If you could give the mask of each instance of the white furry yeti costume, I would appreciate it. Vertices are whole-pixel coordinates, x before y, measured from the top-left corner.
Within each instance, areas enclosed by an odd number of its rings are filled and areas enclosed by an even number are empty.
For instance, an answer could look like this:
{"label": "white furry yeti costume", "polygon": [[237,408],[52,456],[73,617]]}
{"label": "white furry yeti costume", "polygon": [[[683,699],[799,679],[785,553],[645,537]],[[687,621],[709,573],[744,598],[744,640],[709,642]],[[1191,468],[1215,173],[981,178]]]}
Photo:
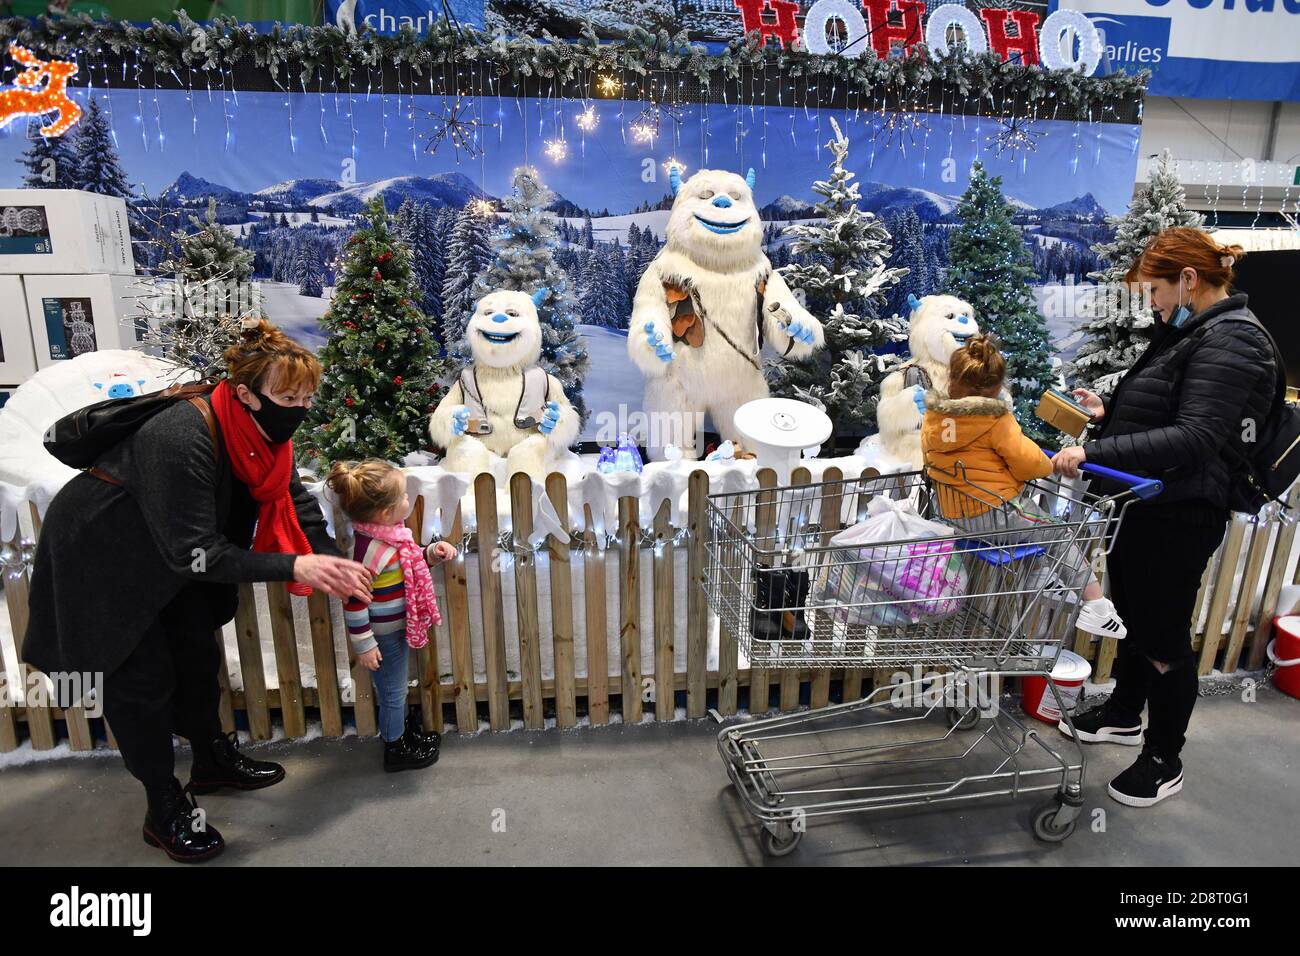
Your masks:
{"label": "white furry yeti costume", "polygon": [[[430,434],[435,444],[448,450],[442,465],[451,471],[475,474],[490,470],[492,453],[507,457],[507,474],[522,471],[541,481],[557,456],[576,441],[581,423],[557,379],[537,367],[541,349],[541,332],[535,301],[545,294],[543,289],[532,297],[522,292],[498,290],[481,297],[467,326],[466,336],[474,361],[454,384],[430,417]],[[473,399],[477,388],[479,402]]]}
{"label": "white furry yeti costume", "polygon": [[675,167],[670,175],[675,197],[667,227],[667,243],[641,277],[633,304],[628,341],[629,356],[646,377],[645,404],[652,432],[645,440],[651,457],[660,457],[664,445],[676,444],[687,458],[697,458],[695,418],[707,413],[723,438],[738,439],[733,422],[734,411],[747,402],[770,395],[761,370],[759,326],[764,340],[780,354],[802,360],[824,343],[821,325],[799,304],[779,273],[773,271],[762,249],[762,227],[752,194],[754,170],[744,178],[726,171],[700,170],[682,183]]}
{"label": "white furry yeti costume", "polygon": [[923,414],[918,408],[916,395],[922,396],[929,387],[941,398],[948,398],[948,370],[951,354],[979,331],[971,305],[953,296],[933,295],[919,299],[910,295],[909,342],[911,359],[882,381],[877,414],[881,449],[890,457],[905,463],[914,471],[923,466],[920,431]]}

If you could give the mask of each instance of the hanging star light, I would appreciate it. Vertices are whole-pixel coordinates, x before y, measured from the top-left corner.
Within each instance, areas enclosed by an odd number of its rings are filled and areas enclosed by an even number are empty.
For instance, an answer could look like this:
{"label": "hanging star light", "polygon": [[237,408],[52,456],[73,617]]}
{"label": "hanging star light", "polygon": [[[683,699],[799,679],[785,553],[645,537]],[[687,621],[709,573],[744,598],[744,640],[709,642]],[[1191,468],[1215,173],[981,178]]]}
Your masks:
{"label": "hanging star light", "polygon": [[601,96],[612,97],[616,96],[622,91],[622,82],[615,76],[606,74],[597,77],[596,84],[597,91]]}
{"label": "hanging star light", "polygon": [[675,167],[679,175],[685,173],[687,166],[674,157],[670,157],[662,164],[665,173],[670,173]]}
{"label": "hanging star light", "polygon": [[481,198],[472,199],[467,205],[471,213],[483,217],[490,217],[495,215],[496,211],[495,205],[489,200]]}
{"label": "hanging star light", "polygon": [[552,161],[557,162],[563,161],[567,157],[568,153],[567,143],[563,139],[548,140],[545,144],[544,152]]}
{"label": "hanging star light", "polygon": [[433,119],[433,130],[427,137],[425,151],[432,155],[444,141],[450,142],[454,148],[456,163],[460,164],[460,155],[463,150],[469,160],[477,159],[483,151],[478,139],[478,130],[495,128],[498,124],[467,116],[470,105],[464,102],[459,92],[452,106],[439,115],[427,110],[420,110]]}
{"label": "hanging star light", "polygon": [[77,75],[79,67],[75,62],[56,60],[45,61],[17,43],[11,43],[8,48],[9,57],[28,68],[15,77],[13,87],[0,90],[0,128],[21,117],[35,117],[57,111],[58,116],[40,128],[40,133],[47,138],[60,137],[75,125],[82,115],[82,108],[67,96],[68,80]]}
{"label": "hanging star light", "polygon": [[1035,151],[1037,147],[1036,140],[1044,135],[1043,131],[1036,129],[1033,121],[1027,118],[1011,116],[1000,119],[1001,128],[991,139],[990,148],[999,157],[1006,153],[1016,155],[1022,151],[1026,153]]}
{"label": "hanging star light", "polygon": [[630,128],[638,142],[649,142],[660,133],[662,122],[666,118],[677,124],[681,124],[683,113],[681,108],[675,104],[667,104],[651,101],[641,112]]}
{"label": "hanging star light", "polygon": [[928,128],[923,118],[916,113],[898,112],[890,112],[874,133],[874,137],[879,145],[888,148],[896,142],[904,151],[907,145],[916,146],[916,133],[924,131]]}
{"label": "hanging star light", "polygon": [[593,105],[588,105],[585,109],[576,116],[575,121],[576,125],[585,132],[591,132],[599,125],[599,115],[595,110]]}

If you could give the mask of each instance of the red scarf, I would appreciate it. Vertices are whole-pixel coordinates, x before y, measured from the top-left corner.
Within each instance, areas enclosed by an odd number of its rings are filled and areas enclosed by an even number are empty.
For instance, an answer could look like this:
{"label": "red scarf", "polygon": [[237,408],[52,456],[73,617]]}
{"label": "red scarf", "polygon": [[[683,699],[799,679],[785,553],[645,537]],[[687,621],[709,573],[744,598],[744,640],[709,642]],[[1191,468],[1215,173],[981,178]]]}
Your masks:
{"label": "red scarf", "polygon": [[[312,549],[299,524],[290,489],[293,467],[292,440],[272,445],[260,432],[247,406],[238,400],[228,382],[224,380],[213,390],[211,397],[213,409],[219,422],[234,476],[247,486],[259,509],[252,551],[268,553],[312,554]],[[312,594],[310,586],[297,582],[288,582],[289,593],[305,596]]]}

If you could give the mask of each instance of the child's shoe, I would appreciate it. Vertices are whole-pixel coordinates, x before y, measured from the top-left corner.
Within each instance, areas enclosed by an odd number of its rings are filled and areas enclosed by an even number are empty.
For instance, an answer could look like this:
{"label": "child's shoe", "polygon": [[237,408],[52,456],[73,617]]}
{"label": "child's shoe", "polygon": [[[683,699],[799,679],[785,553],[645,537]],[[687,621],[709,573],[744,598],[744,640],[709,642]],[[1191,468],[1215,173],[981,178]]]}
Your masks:
{"label": "child's shoe", "polygon": [[384,742],[384,771],[389,772],[425,768],[437,762],[439,755],[438,749],[422,744],[408,731],[395,741]]}
{"label": "child's shoe", "polygon": [[1127,631],[1114,606],[1108,599],[1103,597],[1083,602],[1076,623],[1077,628],[1086,632],[1104,637],[1119,639],[1126,637]]}
{"label": "child's shoe", "polygon": [[414,737],[416,741],[436,751],[440,750],[441,736],[437,731],[424,731],[421,726],[421,718],[417,712],[412,711],[407,714],[405,727],[408,734]]}

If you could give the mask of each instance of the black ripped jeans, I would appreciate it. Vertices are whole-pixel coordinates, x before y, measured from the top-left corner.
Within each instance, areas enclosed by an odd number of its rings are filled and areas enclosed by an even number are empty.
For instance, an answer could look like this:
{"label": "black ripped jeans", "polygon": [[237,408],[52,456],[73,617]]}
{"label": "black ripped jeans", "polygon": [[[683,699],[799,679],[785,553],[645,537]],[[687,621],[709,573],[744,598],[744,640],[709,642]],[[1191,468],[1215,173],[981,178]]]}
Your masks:
{"label": "black ripped jeans", "polygon": [[[1145,706],[1149,710],[1145,743],[1170,760],[1178,759],[1198,694],[1197,658],[1191,644],[1192,615],[1203,572],[1224,535],[1229,513],[1206,502],[1190,501],[1166,504],[1142,503],[1128,507],[1107,560],[1110,596],[1127,628],[1127,637],[1119,641],[1114,672],[1116,687],[1109,703],[1116,716],[1136,725]],[[1169,666],[1164,674],[1154,666],[1152,660]]]}

